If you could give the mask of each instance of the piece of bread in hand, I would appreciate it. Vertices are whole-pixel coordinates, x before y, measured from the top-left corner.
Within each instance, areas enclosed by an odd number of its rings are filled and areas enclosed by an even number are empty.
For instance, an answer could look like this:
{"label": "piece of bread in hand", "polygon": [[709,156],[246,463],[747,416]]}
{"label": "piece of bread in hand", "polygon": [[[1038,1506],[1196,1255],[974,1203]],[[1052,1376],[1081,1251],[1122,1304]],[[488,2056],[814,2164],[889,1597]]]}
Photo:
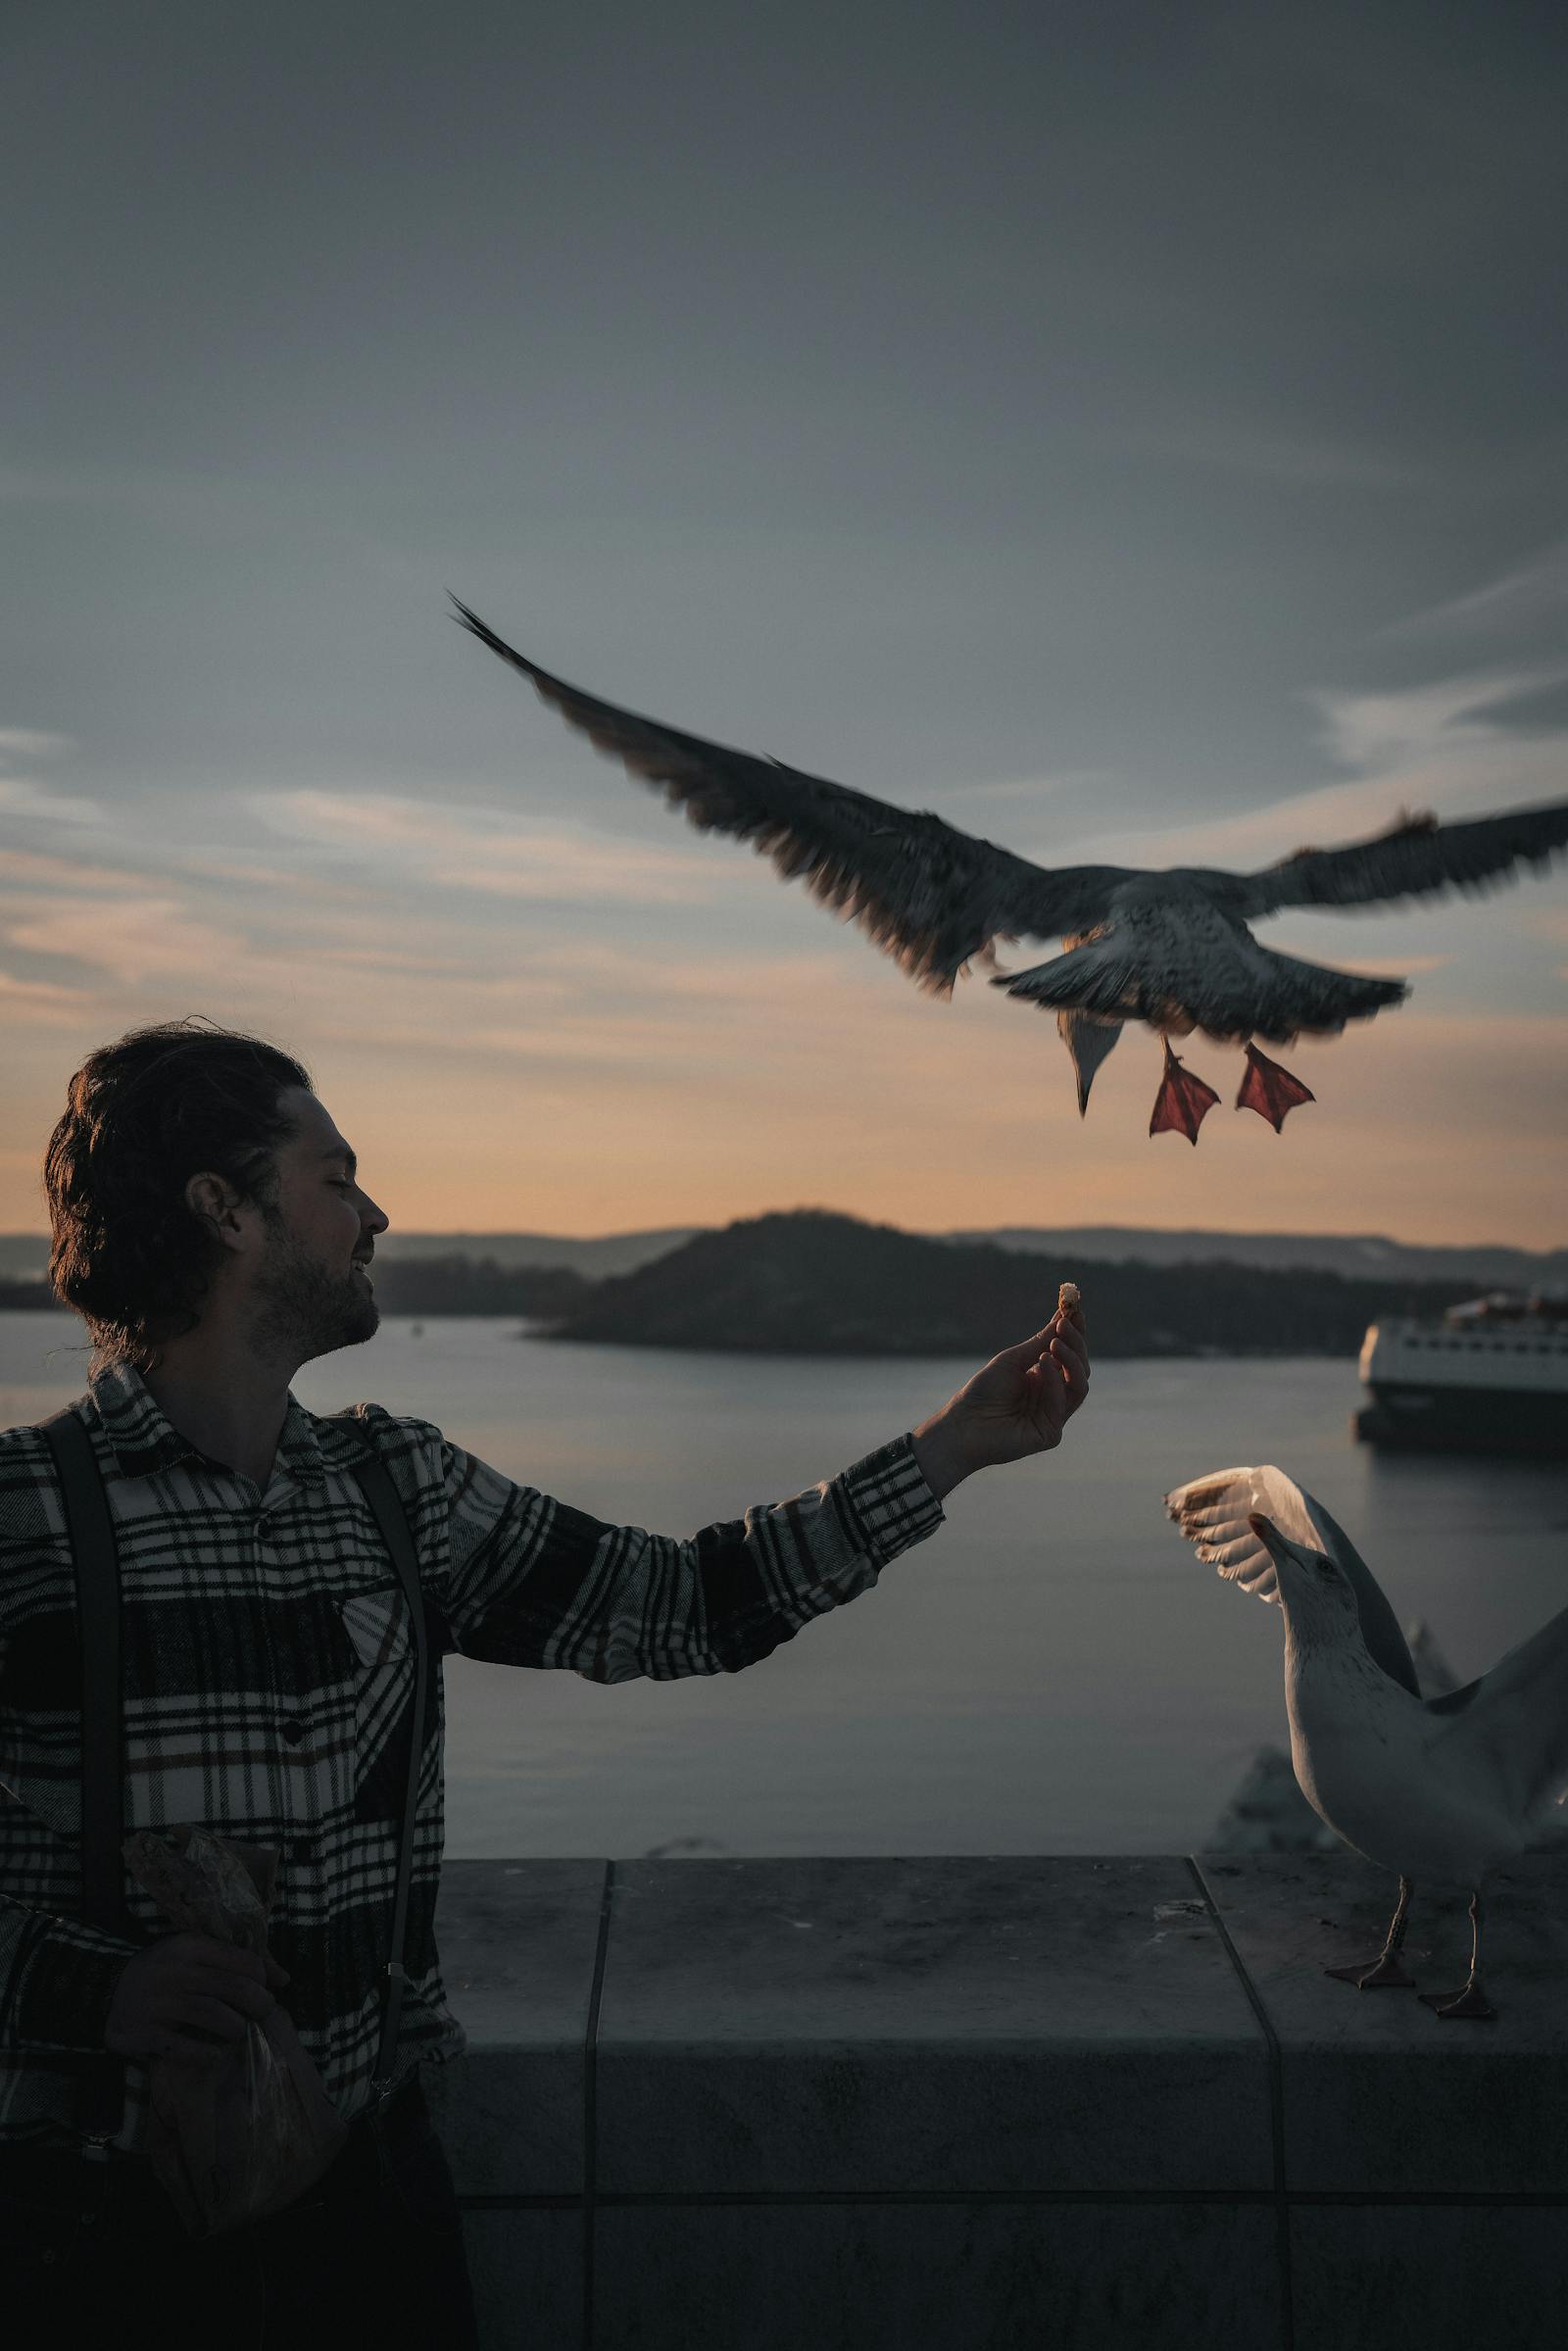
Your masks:
{"label": "piece of bread in hand", "polygon": [[1057,1310],[1057,1315],[1063,1324],[1070,1322],[1081,1330],[1085,1327],[1081,1297],[1078,1285],[1071,1281],[1064,1281],[1059,1284]]}

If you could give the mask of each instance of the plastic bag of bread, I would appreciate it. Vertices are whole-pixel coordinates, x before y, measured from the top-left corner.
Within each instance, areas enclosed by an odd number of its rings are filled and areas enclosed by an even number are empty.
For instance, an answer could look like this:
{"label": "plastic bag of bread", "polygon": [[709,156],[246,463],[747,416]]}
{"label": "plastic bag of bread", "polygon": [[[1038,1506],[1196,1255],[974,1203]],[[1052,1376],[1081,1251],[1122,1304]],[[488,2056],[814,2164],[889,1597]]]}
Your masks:
{"label": "plastic bag of bread", "polygon": [[[153,2174],[170,2194],[189,2234],[207,2237],[285,2208],[325,2173],[348,2134],[285,2011],[276,2005],[263,2023],[250,2023],[244,2040],[198,2062],[158,2058],[149,2067],[148,2154]],[[243,1846],[196,1828],[178,1827],[165,1837],[142,1831],[126,1839],[122,1849],[129,1870],[176,1931],[198,1932],[265,1956],[267,1913],[279,1857],[274,1849]]]}

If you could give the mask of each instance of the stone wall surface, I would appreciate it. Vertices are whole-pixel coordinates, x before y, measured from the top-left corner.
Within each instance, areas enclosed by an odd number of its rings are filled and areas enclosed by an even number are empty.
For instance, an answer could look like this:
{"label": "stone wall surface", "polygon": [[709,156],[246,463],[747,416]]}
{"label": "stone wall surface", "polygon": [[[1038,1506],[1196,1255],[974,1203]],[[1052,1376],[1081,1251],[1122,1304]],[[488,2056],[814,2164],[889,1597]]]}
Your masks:
{"label": "stone wall surface", "polygon": [[[1407,1990],[1362,1992],[1322,1971],[1380,1949],[1395,1888],[1348,1856],[458,1862],[447,1867],[438,1924],[449,1992],[470,2034],[468,2055],[428,2080],[465,2211],[486,2351],[983,2351],[1083,2345],[1086,2351],[1471,2351],[1557,2344],[1568,2300],[1568,1859],[1532,1855],[1490,1889],[1484,1972],[1495,2022],[1444,2022]],[[1463,1895],[1417,1891],[1404,1953],[1424,1989],[1461,1983],[1470,1945]]]}

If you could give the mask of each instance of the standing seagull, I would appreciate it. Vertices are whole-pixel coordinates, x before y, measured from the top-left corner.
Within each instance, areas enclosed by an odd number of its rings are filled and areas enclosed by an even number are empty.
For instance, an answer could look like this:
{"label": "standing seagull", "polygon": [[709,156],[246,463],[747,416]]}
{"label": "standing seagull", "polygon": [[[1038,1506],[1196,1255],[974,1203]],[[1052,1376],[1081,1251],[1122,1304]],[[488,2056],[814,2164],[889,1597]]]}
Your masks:
{"label": "standing seagull", "polygon": [[1315,1097],[1250,1040],[1286,1044],[1300,1032],[1327,1036],[1406,997],[1406,983],[1337,970],[1263,949],[1247,924],[1288,906],[1390,904],[1499,880],[1524,859],[1540,866],[1568,842],[1568,802],[1440,827],[1431,815],[1404,817],[1389,832],[1338,851],[1303,850],[1255,875],[1191,867],[1150,872],[1102,865],[1046,869],[925,812],[912,812],[768,759],[721,747],[596,700],[528,661],[454,597],[460,622],[528,679],[564,718],[635,776],[660,785],[694,824],[749,842],[834,910],[855,919],[926,991],[946,996],[973,958],[989,958],[997,939],[1062,940],[1064,952],[1042,965],[993,978],[1009,994],[1054,1011],[1074,1064],[1081,1115],[1096,1072],[1127,1022],[1142,1022],[1162,1036],[1165,1066],[1149,1132],[1177,1131],[1196,1144],[1201,1119],[1219,1097],[1173,1053],[1168,1039],[1194,1031],[1247,1045],[1247,1065],[1237,1100],[1280,1131],[1289,1109]]}
{"label": "standing seagull", "polygon": [[1413,1886],[1428,1879],[1468,1888],[1473,1935],[1469,1977],[1458,1992],[1420,1995],[1443,2018],[1488,2020],[1494,2015],[1480,1982],[1481,1887],[1489,1873],[1519,1855],[1568,1785],[1568,1608],[1479,1680],[1438,1697],[1421,1700],[1409,1648],[1371,1572],[1322,1505],[1274,1466],[1217,1470],[1167,1494],[1166,1509],[1205,1561],[1263,1599],[1280,1601],[1286,1626],[1285,1682],[1296,1779],[1314,1809],[1352,1848],[1398,1875],[1398,1901],[1376,1961],[1326,1971],[1363,1988],[1411,1987],[1400,1957]]}

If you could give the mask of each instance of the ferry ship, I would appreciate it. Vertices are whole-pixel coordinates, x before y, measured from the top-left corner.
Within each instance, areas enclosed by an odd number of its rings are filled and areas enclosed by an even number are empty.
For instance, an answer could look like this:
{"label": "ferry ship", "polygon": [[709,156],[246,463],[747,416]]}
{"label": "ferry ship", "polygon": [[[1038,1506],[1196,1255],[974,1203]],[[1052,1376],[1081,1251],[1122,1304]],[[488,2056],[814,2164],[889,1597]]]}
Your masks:
{"label": "ferry ship", "polygon": [[1355,1415],[1355,1434],[1365,1442],[1390,1447],[1518,1453],[1568,1460],[1568,1298],[1532,1298],[1498,1292],[1449,1309],[1440,1321],[1391,1317],[1368,1328],[1358,1369],[1372,1399]]}

